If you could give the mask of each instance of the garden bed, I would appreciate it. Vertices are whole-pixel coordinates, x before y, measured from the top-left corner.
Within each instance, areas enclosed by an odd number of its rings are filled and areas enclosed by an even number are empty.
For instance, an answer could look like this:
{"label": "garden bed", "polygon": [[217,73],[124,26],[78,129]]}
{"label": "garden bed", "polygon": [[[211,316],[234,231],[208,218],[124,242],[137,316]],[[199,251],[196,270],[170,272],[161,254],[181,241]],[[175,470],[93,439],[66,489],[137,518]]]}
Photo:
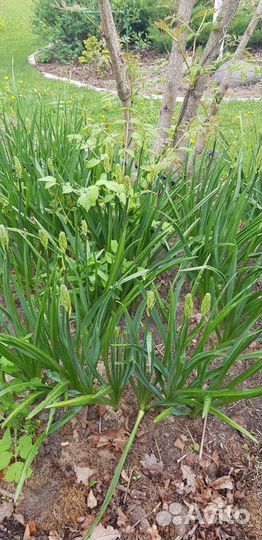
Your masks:
{"label": "garden bed", "polygon": [[[66,64],[62,65],[54,61],[49,63],[37,63],[37,68],[42,72],[48,73],[55,76],[71,79],[98,88],[111,91],[115,91],[116,87],[112,72],[109,68],[106,73],[98,73],[94,63],[82,64]],[[135,90],[144,95],[161,95],[164,89],[167,61],[168,63],[168,56],[160,55],[153,50],[146,50],[140,55],[135,85]],[[262,85],[261,81],[248,83],[243,81],[243,84],[228,88],[226,98],[236,98],[248,99],[261,98],[262,92]],[[179,86],[178,95],[182,97],[185,95],[186,83]],[[213,89],[207,88],[205,96],[207,97],[211,95]],[[257,62],[261,61],[261,56],[258,51],[255,56]]]}
{"label": "garden bed", "polygon": [[[101,529],[97,538],[128,540],[138,539],[153,540],[183,538],[224,539],[228,538],[257,540],[260,529],[259,492],[261,488],[259,479],[258,446],[216,419],[208,417],[203,456],[200,464],[198,458],[204,421],[180,417],[172,417],[157,425],[153,424],[154,412],[145,417],[124,469],[116,494],[102,523],[106,530]],[[0,539],[21,538],[27,525],[27,538],[67,539],[80,538],[89,526],[101,505],[135,417],[134,400],[131,394],[126,396],[122,409],[115,413],[103,407],[86,408],[64,428],[49,438],[36,459],[32,477],[24,487],[23,494],[13,515],[3,520],[0,530]],[[254,399],[230,407],[230,416],[259,437],[260,431],[261,403]],[[186,525],[159,525],[160,518],[168,520],[169,506],[177,502],[182,513],[191,511],[192,516]],[[233,509],[234,518],[232,523],[211,521],[211,526],[204,522],[205,511],[218,512],[220,504]],[[248,519],[247,524],[241,525],[240,509],[246,509],[242,519]],[[1,481],[0,487],[12,491],[12,486]],[[196,520],[202,515],[202,524]]]}

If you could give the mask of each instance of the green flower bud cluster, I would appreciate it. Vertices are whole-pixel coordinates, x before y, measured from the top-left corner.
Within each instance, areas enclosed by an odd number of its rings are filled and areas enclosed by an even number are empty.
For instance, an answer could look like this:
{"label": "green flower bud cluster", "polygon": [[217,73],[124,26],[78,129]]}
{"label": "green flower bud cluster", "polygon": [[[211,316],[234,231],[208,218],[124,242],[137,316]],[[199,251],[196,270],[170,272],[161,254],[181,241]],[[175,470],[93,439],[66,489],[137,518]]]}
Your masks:
{"label": "green flower bud cluster", "polygon": [[151,290],[147,292],[147,315],[150,316],[150,313],[153,308],[155,304],[155,296],[153,291]]}
{"label": "green flower bud cluster", "polygon": [[88,232],[88,228],[86,220],[82,220],[81,223],[81,231],[83,236],[86,237],[87,237]]}
{"label": "green flower bud cluster", "polygon": [[69,291],[65,284],[62,284],[60,288],[60,302],[63,307],[67,313],[71,314],[71,300]]}
{"label": "green flower bud cluster", "polygon": [[17,156],[16,157],[15,155],[14,160],[15,171],[18,178],[21,178],[22,176],[23,171],[22,166]]}
{"label": "green flower bud cluster", "polygon": [[211,305],[211,295],[210,293],[206,293],[201,304],[201,313],[203,317],[206,317],[210,311]]}
{"label": "green flower bud cluster", "polygon": [[59,246],[62,253],[65,254],[67,247],[67,239],[65,234],[62,230],[59,234]]}
{"label": "green flower bud cluster", "polygon": [[48,236],[45,230],[44,229],[40,229],[38,232],[38,235],[41,243],[45,250],[49,249],[48,248]]}
{"label": "green flower bud cluster", "polygon": [[9,243],[9,236],[7,228],[2,224],[0,226],[0,245],[3,249],[5,253],[8,251]]}
{"label": "green flower bud cluster", "polygon": [[48,158],[47,163],[47,167],[50,174],[53,175],[55,174],[55,171],[52,159],[50,158]]}
{"label": "green flower bud cluster", "polygon": [[184,309],[184,314],[186,318],[191,318],[193,315],[194,307],[193,302],[193,298],[191,293],[188,293],[185,298]]}

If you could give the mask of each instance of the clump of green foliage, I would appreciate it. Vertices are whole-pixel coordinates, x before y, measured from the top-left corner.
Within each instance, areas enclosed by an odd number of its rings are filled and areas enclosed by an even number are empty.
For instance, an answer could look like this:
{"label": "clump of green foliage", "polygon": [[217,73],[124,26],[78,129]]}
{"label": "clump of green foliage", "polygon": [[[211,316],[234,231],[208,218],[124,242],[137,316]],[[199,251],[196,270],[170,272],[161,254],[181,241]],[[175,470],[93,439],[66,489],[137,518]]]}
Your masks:
{"label": "clump of green foliage", "polygon": [[82,54],[79,58],[79,63],[83,64],[84,63],[90,63],[94,64],[97,73],[101,75],[106,73],[109,69],[111,65],[110,53],[106,46],[104,39],[97,40],[96,36],[91,36],[86,40],[84,40],[84,44],[85,48],[82,52]]}
{"label": "clump of green foliage", "polygon": [[[36,33],[40,34],[48,43],[52,44],[52,47],[44,52],[41,59],[43,61],[48,61],[54,59],[61,63],[76,62],[82,51],[83,46],[83,42],[88,36],[97,34],[99,27],[99,19],[98,14],[94,13],[98,9],[95,1],[89,0],[81,0],[78,5],[92,12],[91,16],[82,12],[72,11],[64,9],[63,3],[50,0],[37,0],[34,3],[33,26]],[[71,7],[77,3],[73,0],[67,0],[66,5]]]}
{"label": "clump of green foliage", "polygon": [[[106,500],[99,515],[106,509],[139,424],[147,410],[162,408],[155,421],[164,420],[169,414],[214,415],[253,439],[253,435],[230,419],[220,408],[236,400],[261,396],[261,389],[246,384],[261,368],[261,354],[247,349],[259,337],[260,331],[256,326],[261,306],[261,293],[258,289],[260,253],[259,241],[261,229],[260,150],[254,146],[252,155],[243,160],[244,147],[240,147],[237,159],[231,157],[224,140],[218,149],[208,147],[189,172],[187,159],[175,176],[169,168],[176,155],[170,151],[155,160],[149,142],[137,129],[134,136],[135,146],[128,150],[128,163],[119,130],[86,123],[85,113],[75,108],[69,109],[63,104],[47,104],[25,113],[18,98],[16,116],[3,113],[0,152],[0,373],[0,401],[9,400],[11,407],[3,413],[1,426],[5,433],[0,443],[5,454],[0,466],[8,477],[17,481],[17,498],[28,475],[34,458],[45,439],[67,422],[87,404],[106,404],[116,409],[120,407],[125,389],[129,387],[134,394],[140,411],[136,425],[117,469]],[[33,432],[22,432],[18,425],[38,419],[45,408],[50,414]],[[11,432],[19,428],[21,451],[13,458]],[[169,279],[169,295],[162,293],[160,282]],[[62,409],[62,415],[57,418],[56,409]]]}
{"label": "clump of green foliage", "polygon": [[[51,0],[37,0],[34,4],[34,13],[33,24],[36,32],[53,45],[41,53],[41,61],[46,62],[55,59],[61,63],[76,62],[81,54],[83,47],[83,43],[87,40],[89,48],[89,38],[100,40],[100,18],[98,4],[93,0],[82,0],[77,3],[73,0],[69,0],[65,3]],[[116,26],[125,50],[133,49],[142,50],[150,46],[155,47],[161,54],[171,50],[172,43],[172,37],[156,25],[159,20],[172,21],[174,6],[172,2],[163,0],[156,2],[152,0],[113,0],[112,7]],[[213,5],[211,1],[205,2],[199,0],[194,7],[192,20],[190,25],[191,29],[188,39],[188,48],[192,46],[197,32],[196,46],[202,46],[206,44],[212,23],[213,15]],[[236,43],[247,27],[252,17],[252,7],[245,4],[239,8],[236,16],[229,29],[228,39],[231,44]],[[259,46],[262,41],[262,31],[258,26],[250,41],[250,46]],[[85,10],[80,11],[77,6]]]}

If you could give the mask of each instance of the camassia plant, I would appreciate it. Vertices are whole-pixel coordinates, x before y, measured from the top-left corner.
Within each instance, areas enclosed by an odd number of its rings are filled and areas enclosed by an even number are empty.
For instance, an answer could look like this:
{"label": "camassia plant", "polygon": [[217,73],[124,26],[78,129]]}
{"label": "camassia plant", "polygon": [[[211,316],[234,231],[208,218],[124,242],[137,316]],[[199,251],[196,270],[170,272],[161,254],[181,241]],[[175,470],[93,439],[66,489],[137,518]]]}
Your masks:
{"label": "camassia plant", "polygon": [[[156,407],[162,409],[156,420],[160,421],[170,414],[215,415],[252,438],[252,434],[234,423],[220,408],[236,400],[259,396],[262,390],[255,388],[246,389],[247,381],[260,369],[261,355],[255,351],[248,353],[248,346],[259,337],[254,327],[260,313],[261,293],[257,290],[260,228],[257,153],[244,168],[240,155],[236,163],[204,152],[201,161],[194,163],[190,175],[186,162],[174,178],[166,172],[170,167],[168,154],[155,162],[143,144],[130,152],[129,168],[123,171],[123,151],[117,142],[118,134],[108,132],[102,127],[91,128],[77,112],[52,110],[39,110],[28,120],[19,112],[16,123],[3,121],[0,150],[0,209],[0,401],[12,401],[12,405],[2,419],[1,428],[12,429],[20,417],[29,420],[39,418],[44,409],[49,410],[49,418],[40,435],[35,439],[25,460],[16,492],[17,498],[36,454],[46,437],[72,418],[84,405],[105,404],[116,409],[120,407],[127,386],[133,391],[139,407],[139,414],[96,522],[101,518],[114,492],[122,468],[141,421],[147,411]],[[159,278],[163,279],[169,270],[168,280],[175,279],[168,298],[159,289]],[[59,407],[63,413],[58,419],[56,411]]]}
{"label": "camassia plant", "polygon": [[[179,222],[178,235],[185,229],[191,228],[188,237],[191,245],[186,247],[186,252],[189,257],[194,255],[194,267],[206,267],[202,273],[199,285],[199,293],[202,298],[207,290],[212,294],[212,303],[216,301],[221,309],[234,297],[244,289],[252,292],[259,278],[261,263],[261,247],[260,240],[262,224],[261,213],[261,193],[259,187],[259,180],[261,172],[260,160],[261,152],[259,147],[253,149],[253,153],[250,160],[243,160],[243,149],[239,148],[239,154],[234,164],[225,151],[221,155],[220,159],[214,158],[215,153],[215,146],[212,153],[205,151],[197,168],[193,165],[192,176],[185,174],[178,182],[181,190],[177,192],[182,201],[178,209],[170,198],[170,203],[173,207],[173,221],[171,211],[166,219],[170,224]],[[218,331],[226,339],[238,337],[248,325],[252,326],[260,308],[255,293],[226,317]],[[188,270],[188,275],[191,280],[195,280],[195,271]]]}
{"label": "camassia plant", "polygon": [[[249,334],[249,326],[238,339],[213,341],[217,329],[233,310],[249,300],[251,293],[248,289],[233,297],[221,311],[216,301],[212,308],[211,294],[207,293],[202,301],[200,321],[193,324],[193,304],[201,278],[201,269],[191,293],[186,296],[183,320],[179,322],[178,311],[186,273],[178,273],[168,301],[162,300],[158,292],[149,291],[132,317],[127,309],[159,273],[151,275],[149,282],[137,280],[122,302],[115,302],[114,291],[121,284],[121,280],[104,291],[97,306],[89,305],[80,273],[76,278],[77,266],[68,262],[66,237],[63,232],[59,237],[58,246],[52,244],[53,254],[50,265],[47,253],[49,238],[41,229],[37,240],[32,236],[24,238],[23,273],[17,261],[21,250],[16,251],[16,242],[10,240],[8,229],[1,225],[1,262],[4,303],[1,307],[0,321],[1,325],[0,344],[2,378],[0,400],[9,396],[19,396],[19,400],[2,422],[2,427],[10,427],[19,415],[25,415],[30,419],[36,417],[45,407],[50,410],[49,419],[45,429],[34,443],[24,463],[17,489],[17,499],[36,453],[47,436],[66,422],[84,406],[94,404],[106,404],[115,408],[120,406],[123,393],[129,384],[138,400],[140,413],[117,469],[101,512],[106,510],[139,425],[146,411],[155,407],[164,408],[157,420],[173,413],[197,415],[204,411],[214,414],[251,436],[244,428],[238,426],[219,410],[221,406],[239,399],[256,397],[261,394],[261,389],[239,390],[239,385],[260,370],[260,353],[252,352],[253,363],[241,373],[231,374],[237,361],[250,359],[247,347],[259,336],[259,330]],[[165,351],[163,355],[159,355],[153,329],[154,325],[158,328]],[[56,408],[69,409],[59,421],[55,415]],[[5,380],[6,373],[14,379],[7,384]],[[17,236],[18,231],[10,231],[12,238]],[[99,370],[99,363],[105,367]],[[85,304],[89,311],[82,309]]]}
{"label": "camassia plant", "polygon": [[[124,464],[142,419],[147,411],[156,408],[164,409],[155,418],[155,422],[161,422],[170,415],[201,415],[205,418],[209,414],[214,415],[253,440],[254,436],[220,409],[228,404],[244,399],[251,399],[262,395],[262,388],[256,387],[246,388],[246,384],[261,368],[261,352],[255,351],[249,352],[248,347],[261,335],[261,329],[250,333],[247,329],[238,339],[221,343],[217,339],[216,329],[224,318],[229,316],[235,308],[247,300],[251,292],[245,291],[233,299],[219,312],[217,305],[211,307],[211,293],[205,294],[198,312],[196,312],[198,281],[194,284],[191,293],[184,294],[185,277],[183,276],[171,287],[168,302],[163,302],[155,289],[144,293],[145,297],[132,317],[124,308],[124,321],[120,313],[114,315],[109,324],[102,346],[102,357],[105,368],[105,379],[109,386],[107,396],[102,396],[101,400],[108,404],[108,397],[112,406],[119,407],[124,389],[130,384],[139,405],[137,420],[116,470],[103,504],[94,522],[84,538],[88,538],[102,517],[113,495]],[[53,403],[53,407],[74,407],[82,404],[84,397],[78,396]],[[122,326],[115,325],[122,320]],[[181,305],[184,309],[181,315]]]}
{"label": "camassia plant", "polygon": [[[117,289],[116,300],[123,301],[125,295],[132,292],[132,282],[143,275],[149,281],[164,271],[180,264],[178,254],[184,255],[182,242],[178,237],[174,238],[173,228],[167,222],[165,214],[169,212],[170,202],[163,188],[162,170],[164,161],[152,166],[147,160],[148,149],[138,146],[129,169],[123,173],[123,152],[118,142],[119,134],[107,132],[103,127],[86,125],[84,115],[74,109],[69,111],[61,105],[54,107],[44,104],[27,118],[18,105],[17,116],[15,122],[4,116],[0,150],[0,201],[1,223],[16,234],[16,262],[23,275],[24,265],[25,236],[28,240],[38,237],[39,230],[49,238],[46,250],[40,245],[41,256],[51,265],[58,245],[60,233],[65,233],[67,240],[66,256],[73,288],[79,276],[81,291],[81,305],[87,314],[86,296],[90,305],[96,305],[105,289],[109,289],[123,278],[121,285]],[[176,200],[176,189],[169,176],[164,182],[169,188],[169,196]],[[39,264],[37,252],[32,267]],[[184,230],[184,237],[190,243],[188,237],[189,231]]]}
{"label": "camassia plant", "polygon": [[[56,242],[43,228],[39,229],[37,236],[18,229],[8,230],[4,225],[0,225],[1,292],[4,300],[0,305],[0,323],[2,333],[0,339],[1,364],[4,372],[15,378],[13,382],[2,390],[0,396],[34,390],[27,399],[14,409],[4,423],[6,425],[25,409],[39,399],[39,391],[43,399],[36,409],[38,414],[47,404],[70,390],[84,395],[83,403],[98,402],[105,389],[107,394],[109,382],[112,388],[117,386],[117,380],[122,378],[123,373],[107,367],[107,383],[103,381],[97,368],[101,350],[100,342],[112,313],[122,304],[127,308],[140,295],[142,283],[146,287],[160,274],[185,262],[187,258],[179,255],[181,244],[167,250],[160,260],[155,260],[149,268],[135,268],[150,252],[155,253],[153,242],[149,247],[141,245],[140,260],[135,258],[125,268],[126,238],[126,229],[124,225],[119,244],[111,244],[112,253],[106,252],[101,265],[100,254],[92,253],[87,237],[88,225],[84,222],[73,252],[65,234],[62,230]],[[117,406],[126,384],[123,384],[120,394],[112,399],[113,407]],[[164,250],[165,230],[159,232],[158,241]],[[105,272],[105,264],[108,264],[108,273]]]}

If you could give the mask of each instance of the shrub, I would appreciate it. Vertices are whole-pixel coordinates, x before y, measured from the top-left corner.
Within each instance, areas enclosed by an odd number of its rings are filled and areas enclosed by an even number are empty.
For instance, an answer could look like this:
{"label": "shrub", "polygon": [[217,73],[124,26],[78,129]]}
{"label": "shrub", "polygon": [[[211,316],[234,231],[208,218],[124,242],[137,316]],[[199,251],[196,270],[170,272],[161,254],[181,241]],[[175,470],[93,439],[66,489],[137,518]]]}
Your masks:
{"label": "shrub", "polygon": [[[52,0],[36,0],[34,7],[34,11],[33,24],[35,32],[41,35],[44,39],[53,44],[52,50],[54,59],[58,60],[60,63],[75,62],[81,54],[83,46],[83,41],[91,35],[96,34],[99,26],[99,18],[98,14],[93,13],[89,15],[82,12],[68,11],[58,8]],[[92,11],[98,10],[96,3],[91,0],[81,0],[80,5]],[[75,0],[68,0],[66,5],[70,6],[75,4]]]}
{"label": "shrub", "polygon": [[[229,30],[229,34],[238,38],[242,36],[246,29],[252,17],[252,12],[250,8],[246,2],[244,5],[240,7],[235,18],[231,24]],[[261,48],[262,46],[262,28],[260,23],[255,30],[248,44],[248,48],[253,46]]]}
{"label": "shrub", "polygon": [[91,36],[86,40],[84,40],[84,44],[85,48],[82,52],[82,54],[79,58],[79,62],[83,64],[84,63],[93,63],[98,74],[102,74],[107,72],[111,65],[111,60],[109,50],[107,49],[105,41],[101,39],[99,41],[95,36]]}
{"label": "shrub", "polygon": [[157,20],[160,18],[164,18],[172,13],[173,3],[169,1],[163,1],[156,2],[153,0],[141,1],[143,0],[128,0],[124,2],[121,0],[114,0],[113,5],[115,19],[117,28],[121,36],[123,36],[130,44],[132,47],[136,43],[138,35],[142,39],[147,39],[149,36],[149,29],[152,22]]}
{"label": "shrub", "polygon": [[[93,0],[82,0],[77,4],[89,10],[90,14],[86,13],[61,9],[57,8],[52,0],[36,0],[34,7],[34,17],[33,22],[35,31],[45,38],[44,39],[54,44],[52,50],[52,57],[61,63],[66,62],[75,62],[81,54],[84,40],[93,35],[99,38],[100,30],[100,17],[97,3]],[[130,46],[136,49],[141,49],[148,46],[148,37],[151,21],[155,21],[159,18],[163,18],[171,13],[171,8],[167,2],[158,2],[157,4],[152,0],[148,0],[144,2],[140,0],[129,0],[125,2],[122,0],[114,0],[112,5],[117,29],[127,49]],[[75,0],[68,0],[67,5],[70,6],[75,4]],[[44,56],[44,61],[49,60],[50,52],[48,56]]]}
{"label": "shrub", "polygon": [[164,31],[161,30],[153,23],[152,22],[148,29],[148,37],[152,45],[156,48],[158,52],[162,54],[170,51],[172,46],[172,38],[169,34]]}
{"label": "shrub", "polygon": [[[213,9],[213,2],[210,1],[206,2],[199,0],[196,4],[193,13],[193,17],[191,26],[194,31],[198,30],[199,25],[202,20],[204,12],[207,10],[207,16],[205,20],[205,24],[197,40],[197,44],[204,46],[206,43],[209,35],[210,27],[210,23],[212,23],[213,15],[212,11]],[[228,30],[228,34],[231,38],[235,36],[237,38],[241,37],[245,31],[252,17],[255,8],[252,3],[244,2],[246,3],[240,6]],[[262,46],[262,29],[258,26],[250,40],[249,46]],[[189,37],[188,44],[191,45],[193,39]]]}
{"label": "shrub", "polygon": [[[205,14],[205,21],[202,27],[201,32],[197,38],[196,43],[200,46],[205,46],[210,32],[210,26],[212,25],[213,15],[213,2],[210,1],[206,2],[199,0],[196,4],[193,10],[192,20],[190,25],[194,33],[197,31]],[[240,6],[235,17],[228,30],[229,42],[233,39],[239,40],[245,31],[252,17],[254,6],[246,4]],[[153,46],[161,53],[165,52],[170,50],[172,42],[171,37],[163,32],[156,28],[155,23],[156,19],[152,17],[151,19],[151,23],[148,28],[148,35]],[[260,24],[256,29],[251,38],[249,43],[249,47],[255,46],[260,48],[262,45],[262,30]],[[188,40],[188,48],[193,44],[194,37],[189,35]],[[163,18],[163,16],[159,16],[158,18]],[[169,15],[167,12],[165,16]],[[170,16],[171,11],[169,13]]]}
{"label": "shrub", "polygon": [[[34,7],[34,17],[33,21],[35,31],[43,36],[48,42],[53,43],[52,49],[42,54],[41,61],[49,61],[53,58],[61,63],[76,62],[83,49],[83,42],[91,36],[100,37],[100,17],[97,3],[93,0],[81,0],[78,4],[91,12],[89,13],[71,11],[57,8],[53,0],[36,0]],[[174,10],[173,2],[169,1],[139,0],[113,0],[112,4],[116,26],[126,50],[130,47],[139,50],[146,48],[150,43],[161,53],[169,51],[172,44],[172,37],[156,27],[154,22],[171,16]],[[213,3],[209,1],[204,3],[199,0],[194,8],[191,29],[196,32],[206,12],[205,22],[197,39],[197,44],[202,46],[206,44],[212,22],[212,16]],[[243,34],[252,16],[251,6],[242,5],[229,29],[229,35],[237,38]],[[258,27],[250,40],[250,46],[259,46],[262,42],[262,30]],[[75,5],[75,0],[68,0],[67,5],[71,6]],[[194,38],[189,36],[188,46],[191,46]]]}

